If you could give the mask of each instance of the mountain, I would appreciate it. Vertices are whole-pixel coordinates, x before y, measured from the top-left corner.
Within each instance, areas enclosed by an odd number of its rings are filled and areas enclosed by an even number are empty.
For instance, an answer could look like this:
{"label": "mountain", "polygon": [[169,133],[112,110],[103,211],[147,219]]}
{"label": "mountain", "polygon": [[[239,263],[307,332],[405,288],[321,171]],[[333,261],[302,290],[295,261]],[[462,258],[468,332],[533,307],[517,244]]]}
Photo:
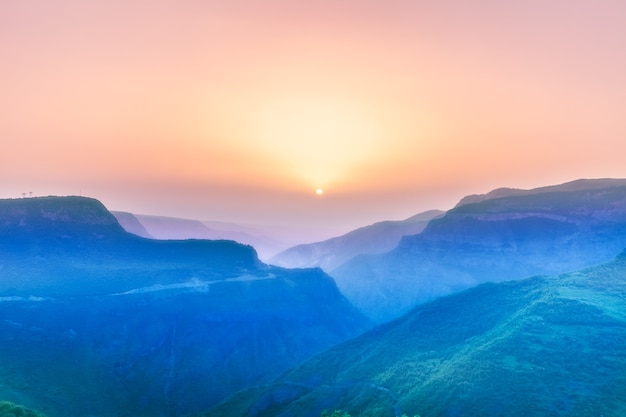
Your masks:
{"label": "mountain", "polygon": [[89,416],[180,416],[203,411],[240,389],[268,382],[292,366],[333,345],[372,327],[365,317],[358,313],[338,291],[334,281],[319,269],[290,270],[260,263],[253,248],[230,241],[210,241],[202,240],[162,241],[143,238],[127,233],[99,201],[80,197],[50,197],[0,201],[0,398],[39,409],[50,417],[59,417],[69,414]]}
{"label": "mountain", "polygon": [[[212,240],[219,239],[218,232],[209,228],[200,221],[188,219],[160,216],[133,214],[132,215],[154,238],[164,240],[204,239],[208,239]],[[112,212],[119,219],[122,212]]]}
{"label": "mountain", "polygon": [[326,271],[330,272],[358,255],[365,254],[378,254],[390,251],[398,244],[403,236],[417,234],[424,230],[430,220],[443,216],[444,212],[439,210],[432,210],[421,213],[402,221],[385,221],[357,229],[344,235],[320,242],[295,246],[286,250],[271,258],[268,262],[275,265],[294,268],[320,267]]}
{"label": "mountain", "polygon": [[128,291],[136,288],[158,284],[167,285],[195,278],[205,280],[222,279],[267,270],[266,266],[259,261],[253,248],[230,241],[187,240],[175,241],[162,241],[142,238],[125,231],[110,212],[98,200],[76,197],[43,197],[27,199],[0,200],[0,248],[2,279],[0,283],[0,296],[46,295],[51,296],[95,295]]}
{"label": "mountain", "polygon": [[249,227],[228,223],[212,221],[204,221],[162,216],[135,214],[125,212],[113,211],[112,213],[123,227],[129,232],[140,236],[164,240],[204,239],[215,240],[231,240],[253,246],[262,259],[268,259],[288,246],[290,244],[269,233]]}
{"label": "mountain", "polygon": [[626,180],[584,180],[536,190],[507,192],[503,196],[481,198],[473,202],[456,206],[439,219],[432,220],[421,234],[404,237],[395,249],[385,254],[359,256],[336,269],[331,274],[342,292],[354,305],[376,322],[384,322],[398,317],[417,304],[488,281],[519,279],[539,274],[558,274],[606,262],[618,254],[626,245]]}
{"label": "mountain", "polygon": [[359,417],[378,417],[419,414],[423,417],[448,416],[626,416],[626,252],[611,263],[555,277],[536,277],[523,280],[484,284],[419,306],[398,320],[385,324],[316,356],[286,373],[271,384],[240,392],[209,412],[206,416],[287,417],[318,417],[322,410],[341,409]]}

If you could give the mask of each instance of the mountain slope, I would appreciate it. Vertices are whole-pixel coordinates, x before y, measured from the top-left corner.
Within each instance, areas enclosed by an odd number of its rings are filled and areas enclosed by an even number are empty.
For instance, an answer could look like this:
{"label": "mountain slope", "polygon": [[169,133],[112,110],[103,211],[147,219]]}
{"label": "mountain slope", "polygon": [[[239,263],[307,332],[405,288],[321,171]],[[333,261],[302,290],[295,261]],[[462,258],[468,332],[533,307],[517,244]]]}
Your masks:
{"label": "mountain slope", "polygon": [[291,416],[318,417],[322,409],[342,409],[358,416],[393,416],[418,413],[423,417],[440,416],[575,416],[622,416],[626,411],[626,253],[613,262],[557,277],[539,277],[516,281],[485,284],[417,307],[404,317],[330,349],[290,371],[270,385],[239,393],[210,412],[207,416]]}
{"label": "mountain slope", "polygon": [[403,236],[417,234],[423,231],[430,220],[443,216],[444,212],[439,210],[432,210],[424,212],[402,221],[386,221],[363,227],[338,237],[315,243],[295,246],[286,250],[271,258],[268,262],[276,265],[293,268],[320,267],[326,271],[330,272],[358,255],[365,254],[376,254],[388,252],[398,244]]}
{"label": "mountain slope", "polygon": [[271,380],[289,367],[345,339],[363,332],[371,324],[340,295],[333,280],[319,269],[290,270],[262,264],[251,247],[228,241],[160,241],[145,239],[125,232],[106,208],[96,200],[75,197],[61,198],[53,197],[0,201],[0,398],[31,405],[54,417],[68,414],[107,416],[178,416],[205,410],[237,390]]}
{"label": "mountain slope", "polygon": [[497,198],[492,198],[458,206],[446,213],[444,217],[431,221],[421,234],[404,237],[396,249],[386,254],[357,257],[331,273],[340,289],[353,304],[375,321],[383,322],[397,317],[418,303],[425,301],[488,281],[519,279],[538,274],[556,274],[579,269],[610,260],[626,246],[626,186],[623,182],[612,182],[587,180],[556,187]]}

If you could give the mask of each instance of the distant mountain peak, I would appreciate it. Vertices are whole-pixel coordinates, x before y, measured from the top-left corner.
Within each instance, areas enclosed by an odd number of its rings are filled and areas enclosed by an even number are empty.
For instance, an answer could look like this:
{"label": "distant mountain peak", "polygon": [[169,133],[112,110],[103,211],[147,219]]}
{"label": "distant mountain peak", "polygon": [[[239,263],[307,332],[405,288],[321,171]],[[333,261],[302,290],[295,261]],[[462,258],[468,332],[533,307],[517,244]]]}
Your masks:
{"label": "distant mountain peak", "polygon": [[388,252],[397,246],[403,236],[420,233],[426,226],[430,220],[444,216],[445,212],[438,210],[429,210],[400,221],[383,221],[359,228],[343,235],[320,242],[295,246],[288,249],[271,258],[269,262],[283,267],[320,267],[329,272],[360,255],[367,254],[378,254]]}

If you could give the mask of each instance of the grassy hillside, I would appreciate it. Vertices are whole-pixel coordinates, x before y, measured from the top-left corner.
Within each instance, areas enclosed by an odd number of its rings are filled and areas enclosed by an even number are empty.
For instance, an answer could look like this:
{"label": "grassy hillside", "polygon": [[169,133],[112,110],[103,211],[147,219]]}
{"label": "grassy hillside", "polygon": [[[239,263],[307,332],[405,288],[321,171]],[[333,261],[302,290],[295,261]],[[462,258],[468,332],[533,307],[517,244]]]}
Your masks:
{"label": "grassy hillside", "polygon": [[340,409],[359,416],[396,416],[404,412],[424,417],[447,416],[622,416],[626,414],[626,255],[621,255],[615,262],[556,277],[538,277],[520,281],[485,284],[420,306],[399,320],[386,324],[317,356],[282,376],[272,385],[242,392],[212,411],[206,416],[290,416],[315,417],[324,409]]}

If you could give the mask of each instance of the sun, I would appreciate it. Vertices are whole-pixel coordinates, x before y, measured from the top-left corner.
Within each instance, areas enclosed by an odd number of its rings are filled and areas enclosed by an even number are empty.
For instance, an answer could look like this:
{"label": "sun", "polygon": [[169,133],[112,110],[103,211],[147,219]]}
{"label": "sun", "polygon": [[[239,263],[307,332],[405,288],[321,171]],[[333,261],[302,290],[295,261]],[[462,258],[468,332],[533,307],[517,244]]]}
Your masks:
{"label": "sun", "polygon": [[322,188],[318,188],[318,190],[317,188],[315,192],[316,194],[316,195],[320,196],[324,194],[324,190]]}

